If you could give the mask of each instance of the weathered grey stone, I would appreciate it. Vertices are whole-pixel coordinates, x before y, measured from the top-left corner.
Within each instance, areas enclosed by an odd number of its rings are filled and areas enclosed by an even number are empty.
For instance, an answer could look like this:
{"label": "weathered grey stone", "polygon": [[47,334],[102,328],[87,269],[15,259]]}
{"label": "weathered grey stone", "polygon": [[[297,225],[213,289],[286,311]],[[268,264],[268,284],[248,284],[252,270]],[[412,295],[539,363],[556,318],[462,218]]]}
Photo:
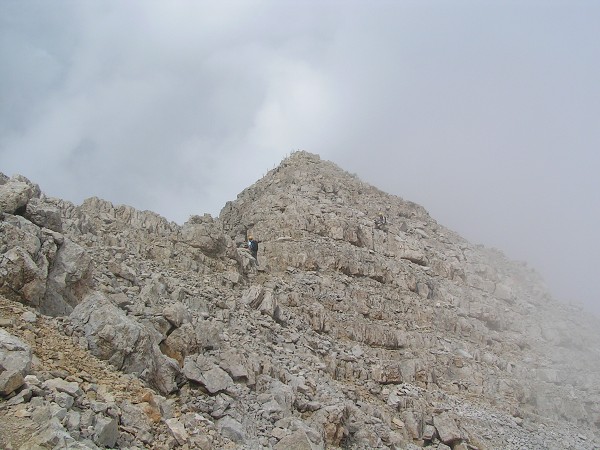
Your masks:
{"label": "weathered grey stone", "polygon": [[0,256],[0,273],[2,273],[0,280],[0,294],[4,295],[9,298],[36,306],[41,304],[46,291],[46,282],[44,270],[37,266],[29,253],[20,247],[15,247],[10,249]]}
{"label": "weathered grey stone", "polygon": [[30,311],[26,311],[21,315],[21,319],[26,322],[32,323],[36,323],[35,322],[37,318],[36,314]]}
{"label": "weathered grey stone", "polygon": [[177,441],[179,445],[183,445],[189,440],[189,436],[185,428],[184,424],[180,422],[177,418],[170,418],[165,421],[166,424],[173,436]]}
{"label": "weathered grey stone", "polygon": [[43,386],[49,389],[59,392],[65,392],[73,397],[77,397],[82,395],[82,391],[78,383],[65,381],[64,379],[59,378],[55,378],[43,382]]}
{"label": "weathered grey stone", "polygon": [[185,358],[183,370],[183,374],[187,379],[198,383],[202,385],[207,389],[209,393],[214,394],[228,389],[233,383],[233,381],[229,375],[222,369],[213,363],[200,356],[196,357],[188,357]]}
{"label": "weathered grey stone", "polygon": [[182,241],[195,248],[197,248],[202,252],[207,255],[215,256],[224,253],[227,247],[229,240],[220,228],[216,226],[213,218],[206,213],[203,217],[195,216],[183,225],[181,229],[181,237]]}
{"label": "weathered grey stone", "polygon": [[461,435],[460,431],[453,418],[447,413],[443,413],[438,415],[434,416],[433,421],[441,441],[446,444],[451,444],[461,439]]}
{"label": "weathered grey stone", "polygon": [[163,316],[175,327],[179,327],[183,324],[191,321],[191,315],[186,306],[179,302],[168,305],[164,308],[163,312]]}
{"label": "weathered grey stone", "polygon": [[123,401],[120,405],[120,424],[126,427],[133,428],[145,432],[150,432],[152,427],[152,422],[146,413],[142,410],[141,405],[133,404],[128,401]]}
{"label": "weathered grey stone", "polygon": [[258,309],[262,303],[265,293],[263,287],[259,285],[254,285],[244,292],[241,299],[242,303],[247,305],[254,309]]}
{"label": "weathered grey stone", "polygon": [[73,406],[74,402],[74,398],[70,395],[65,392],[59,392],[54,396],[55,398],[55,402],[60,406],[68,410],[69,409]]}
{"label": "weathered grey stone", "polygon": [[81,423],[81,413],[78,411],[73,410],[69,410],[65,419],[65,423],[64,424],[66,428],[70,431],[78,431],[80,427]]}
{"label": "weathered grey stone", "polygon": [[423,432],[423,439],[431,441],[435,436],[436,431],[434,426],[427,424],[429,425],[425,425]]}
{"label": "weathered grey stone", "polygon": [[91,290],[92,268],[92,260],[84,249],[70,240],[66,238],[59,248],[54,259],[51,263],[48,274],[46,292],[40,309],[42,313],[55,316],[60,315],[68,315],[73,309]]}
{"label": "weathered grey stone", "polygon": [[24,380],[27,385],[30,386],[40,387],[41,386],[41,382],[37,376],[35,375],[29,374],[31,375],[26,375]]}
{"label": "weathered grey stone", "polygon": [[27,203],[35,194],[34,188],[28,184],[24,182],[11,179],[7,183],[0,185],[0,213],[14,214],[18,212],[24,212]]}
{"label": "weathered grey stone", "polygon": [[65,449],[70,447],[75,441],[67,431],[63,427],[58,419],[54,418],[49,418],[46,422],[40,424],[40,429],[34,433],[28,441],[19,448],[23,450],[28,449],[33,449],[60,448]]}
{"label": "weathered grey stone", "polygon": [[94,425],[96,420],[96,416],[94,412],[88,409],[85,409],[81,414],[80,421],[80,425],[82,429],[84,429],[95,426]]}
{"label": "weathered grey stone", "polygon": [[220,354],[220,359],[219,366],[225,370],[231,377],[235,381],[247,381],[249,377],[248,370],[246,366],[247,362],[240,352],[233,350],[229,350]]}
{"label": "weathered grey stone", "polygon": [[160,345],[161,351],[166,355],[176,360],[180,366],[183,366],[184,360],[187,355],[198,353],[202,347],[200,342],[198,342],[198,338],[195,328],[189,323],[185,323],[168,335],[168,336]]}
{"label": "weathered grey stone", "polygon": [[179,372],[178,363],[162,354],[152,334],[145,329],[142,325],[126,316],[124,312],[113,305],[103,296],[98,293],[91,294],[73,310],[71,317],[73,324],[84,332],[91,352],[97,357],[107,360],[118,369],[139,374],[164,393],[169,393],[177,390],[176,377]]}
{"label": "weathered grey stone", "polygon": [[118,425],[116,418],[111,418],[104,416],[97,416],[94,431],[94,443],[103,447],[114,447],[115,444],[119,436]]}
{"label": "weathered grey stone", "polygon": [[126,264],[117,261],[111,260],[108,265],[108,269],[115,275],[134,284],[138,283],[137,282],[137,276],[135,270]]}
{"label": "weathered grey stone", "polygon": [[46,228],[58,233],[62,233],[62,219],[60,210],[56,207],[40,200],[36,198],[31,198],[27,204],[24,216],[33,223],[41,228]]}
{"label": "weathered grey stone", "polygon": [[282,438],[274,447],[275,450],[315,450],[320,447],[318,447],[312,444],[305,432],[303,430],[299,430],[291,434]]}
{"label": "weathered grey stone", "polygon": [[217,427],[220,433],[224,436],[239,444],[243,444],[246,440],[246,432],[242,424],[233,418],[229,416],[225,416],[217,422]]}
{"label": "weathered grey stone", "polygon": [[19,388],[24,384],[24,378],[28,373],[31,367],[32,356],[30,347],[23,341],[0,328],[0,395],[7,396]]}

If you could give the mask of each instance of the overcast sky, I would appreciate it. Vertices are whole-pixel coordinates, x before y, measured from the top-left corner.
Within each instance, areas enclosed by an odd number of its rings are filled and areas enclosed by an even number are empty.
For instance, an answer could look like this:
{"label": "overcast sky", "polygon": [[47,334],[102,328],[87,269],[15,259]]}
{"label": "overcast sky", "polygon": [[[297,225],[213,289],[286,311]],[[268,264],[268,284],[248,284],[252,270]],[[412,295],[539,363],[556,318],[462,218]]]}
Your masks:
{"label": "overcast sky", "polygon": [[512,259],[525,260],[542,274],[557,297],[567,301],[579,301],[600,313],[599,287],[600,275],[600,178],[600,3],[596,0],[398,1],[58,1],[0,1],[0,171],[10,176],[19,172],[38,184],[46,194],[76,202],[91,196],[154,211],[181,224],[194,214],[218,214],[222,206],[280,162],[290,151],[301,149],[316,153],[386,191],[423,205],[439,223],[455,230],[470,241],[501,249]]}

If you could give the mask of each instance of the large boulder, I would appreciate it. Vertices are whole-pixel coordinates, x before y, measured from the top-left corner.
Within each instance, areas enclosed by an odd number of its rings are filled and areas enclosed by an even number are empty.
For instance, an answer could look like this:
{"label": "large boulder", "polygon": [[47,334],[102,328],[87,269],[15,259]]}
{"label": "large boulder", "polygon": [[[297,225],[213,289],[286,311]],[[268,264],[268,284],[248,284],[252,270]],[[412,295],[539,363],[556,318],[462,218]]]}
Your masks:
{"label": "large boulder", "polygon": [[30,347],[20,339],[12,335],[0,328],[0,395],[5,396],[10,394],[22,386],[24,382],[24,378],[28,373],[31,366],[32,356]]}
{"label": "large boulder", "polygon": [[208,358],[200,355],[186,357],[184,361],[183,373],[188,380],[198,383],[203,386],[211,394],[215,394],[228,389],[233,385],[233,381],[229,374],[218,366]]}
{"label": "large boulder", "polygon": [[46,228],[56,232],[62,233],[63,230],[62,225],[62,219],[60,210],[57,207],[47,203],[37,198],[33,198],[27,203],[24,215],[26,218],[39,227]]}
{"label": "large boulder", "polygon": [[185,223],[181,229],[181,237],[182,241],[195,248],[197,248],[203,253],[209,256],[216,256],[222,254],[226,251],[228,245],[231,241],[225,234],[210,215],[206,214],[203,216],[193,216],[189,221]]}
{"label": "large boulder", "polygon": [[443,413],[439,415],[433,417],[433,422],[435,427],[442,442],[449,445],[461,439],[461,433],[453,418],[447,413]]}
{"label": "large boulder", "polygon": [[65,237],[63,243],[59,246],[54,259],[51,263],[48,275],[47,288],[43,304],[39,307],[42,313],[55,316],[69,314],[73,309],[90,290],[92,283],[92,260],[86,251],[80,246]]}
{"label": "large boulder", "polygon": [[85,298],[73,311],[70,316],[76,329],[84,335],[90,351],[96,356],[109,362],[118,369],[128,373],[134,373],[146,380],[152,385],[163,393],[167,394],[177,390],[177,384],[176,380],[179,374],[179,370],[177,362],[161,353],[156,335],[138,322],[128,316],[100,293],[95,292]]}
{"label": "large boulder", "polygon": [[0,293],[8,298],[37,307],[40,305],[45,294],[48,265],[46,253],[50,256],[53,252],[53,242],[44,240],[44,236],[38,228],[22,217],[14,216],[8,216],[5,220],[0,222],[0,251],[4,252],[0,256]]}
{"label": "large boulder", "polygon": [[315,450],[319,448],[310,441],[306,433],[302,430],[298,430],[293,433],[282,438],[274,447],[275,450]]}
{"label": "large boulder", "polygon": [[45,274],[36,264],[28,253],[20,247],[15,247],[0,256],[0,293],[11,299],[37,306],[40,304],[45,292]]}
{"label": "large boulder", "polygon": [[0,223],[0,265],[0,293],[11,299],[34,306],[43,313],[54,316],[69,314],[87,293],[92,283],[92,261],[86,250],[61,234],[38,226],[21,216],[8,215]]}
{"label": "large boulder", "polygon": [[39,196],[39,187],[32,184],[26,179],[22,177],[13,177],[4,184],[0,184],[0,213],[16,214],[24,212],[28,201],[35,196]]}

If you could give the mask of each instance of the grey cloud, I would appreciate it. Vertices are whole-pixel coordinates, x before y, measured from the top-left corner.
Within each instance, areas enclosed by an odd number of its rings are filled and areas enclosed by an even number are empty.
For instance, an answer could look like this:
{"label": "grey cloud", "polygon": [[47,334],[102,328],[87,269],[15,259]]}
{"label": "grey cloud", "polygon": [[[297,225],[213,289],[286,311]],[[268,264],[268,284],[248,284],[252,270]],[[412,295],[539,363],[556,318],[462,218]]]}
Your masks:
{"label": "grey cloud", "polygon": [[38,182],[46,193],[78,202],[91,195],[155,211],[181,223],[193,214],[218,213],[222,206],[279,162],[288,152],[299,148],[317,152],[382,189],[424,205],[439,222],[463,234],[467,239],[503,249],[511,257],[530,261],[563,299],[582,300],[600,310],[591,281],[599,277],[597,228],[600,214],[597,201],[600,133],[600,41],[597,29],[600,7],[592,2],[451,2],[291,2],[42,2],[25,1],[0,3],[0,53],[4,63],[0,79],[0,171],[23,174]]}

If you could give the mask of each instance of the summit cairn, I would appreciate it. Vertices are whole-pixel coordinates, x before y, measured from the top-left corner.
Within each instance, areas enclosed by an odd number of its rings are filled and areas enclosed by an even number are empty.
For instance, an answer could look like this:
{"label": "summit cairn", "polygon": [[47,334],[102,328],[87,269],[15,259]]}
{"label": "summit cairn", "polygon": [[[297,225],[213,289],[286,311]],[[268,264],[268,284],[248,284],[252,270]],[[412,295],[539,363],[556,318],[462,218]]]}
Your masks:
{"label": "summit cairn", "polygon": [[[91,197],[78,206],[47,196],[25,177],[0,175],[0,361],[20,361],[13,378],[0,386],[0,448],[62,445],[66,448],[339,449],[587,449],[600,447],[600,334],[590,314],[554,300],[535,271],[523,263],[511,261],[499,251],[472,244],[436,222],[423,207],[377,189],[318,156],[296,151],[223,208],[218,218],[197,214],[181,227],[153,213]],[[260,241],[260,267],[243,244],[249,235]]]}

